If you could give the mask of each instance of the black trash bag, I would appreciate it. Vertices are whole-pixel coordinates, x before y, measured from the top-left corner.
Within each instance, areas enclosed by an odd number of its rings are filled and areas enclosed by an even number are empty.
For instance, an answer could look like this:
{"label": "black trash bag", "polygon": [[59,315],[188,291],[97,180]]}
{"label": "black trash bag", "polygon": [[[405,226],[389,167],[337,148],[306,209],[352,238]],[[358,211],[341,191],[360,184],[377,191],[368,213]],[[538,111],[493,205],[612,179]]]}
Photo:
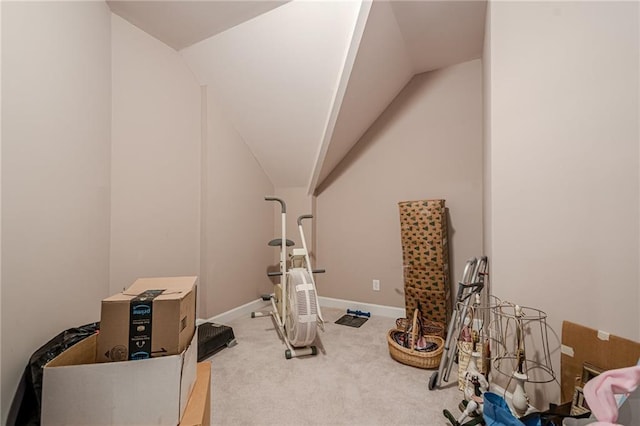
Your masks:
{"label": "black trash bag", "polygon": [[95,322],[78,327],[69,329],[59,334],[33,353],[26,368],[23,376],[24,390],[21,401],[14,401],[14,405],[19,404],[15,420],[15,425],[35,426],[39,426],[41,421],[41,412],[43,369],[46,364],[67,349],[82,340],[98,332],[100,323]]}

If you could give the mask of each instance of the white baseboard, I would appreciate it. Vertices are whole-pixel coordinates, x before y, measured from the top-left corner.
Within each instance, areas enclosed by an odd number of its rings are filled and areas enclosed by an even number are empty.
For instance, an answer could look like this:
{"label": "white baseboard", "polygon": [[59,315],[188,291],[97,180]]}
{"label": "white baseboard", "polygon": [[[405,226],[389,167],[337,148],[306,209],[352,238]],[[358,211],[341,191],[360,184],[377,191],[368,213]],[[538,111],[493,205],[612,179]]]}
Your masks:
{"label": "white baseboard", "polygon": [[230,310],[214,316],[208,319],[199,319],[196,321],[196,325],[206,322],[211,322],[220,324],[224,324],[236,319],[243,317],[250,317],[252,312],[264,310],[271,307],[270,301],[265,301],[260,298]]}
{"label": "white baseboard", "polygon": [[[325,297],[318,297],[321,307],[345,309],[345,314],[347,309],[358,310],[380,316],[392,318],[401,318],[405,317],[405,309],[403,308],[372,304]],[[265,301],[260,298],[207,319],[200,319],[196,320],[196,325],[206,322],[210,322],[223,324],[242,317],[250,317],[252,312],[266,310],[272,307],[269,301]]]}

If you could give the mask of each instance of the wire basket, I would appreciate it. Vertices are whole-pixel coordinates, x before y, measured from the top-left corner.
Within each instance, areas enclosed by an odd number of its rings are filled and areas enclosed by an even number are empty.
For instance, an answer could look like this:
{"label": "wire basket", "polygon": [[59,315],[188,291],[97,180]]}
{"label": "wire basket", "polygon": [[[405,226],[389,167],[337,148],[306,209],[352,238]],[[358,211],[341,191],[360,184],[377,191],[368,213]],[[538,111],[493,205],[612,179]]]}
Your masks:
{"label": "wire basket", "polygon": [[505,376],[511,378],[516,370],[520,369],[527,377],[527,382],[541,384],[556,380],[552,365],[549,347],[548,328],[546,321],[547,314],[539,309],[517,305],[511,302],[504,302],[498,306],[494,307],[493,311],[496,318],[496,337],[492,357],[492,370]]}
{"label": "wire basket", "polygon": [[[412,325],[410,330],[397,328],[389,330],[387,334],[387,338],[390,356],[395,360],[401,363],[423,369],[435,369],[439,366],[444,346],[444,340],[438,336],[425,334],[423,328],[418,320],[419,311],[416,309],[414,313]],[[416,344],[419,334],[420,332],[424,341],[435,344],[436,348],[430,351],[424,351],[416,349]],[[399,344],[394,337],[401,337],[408,338],[408,347]]]}

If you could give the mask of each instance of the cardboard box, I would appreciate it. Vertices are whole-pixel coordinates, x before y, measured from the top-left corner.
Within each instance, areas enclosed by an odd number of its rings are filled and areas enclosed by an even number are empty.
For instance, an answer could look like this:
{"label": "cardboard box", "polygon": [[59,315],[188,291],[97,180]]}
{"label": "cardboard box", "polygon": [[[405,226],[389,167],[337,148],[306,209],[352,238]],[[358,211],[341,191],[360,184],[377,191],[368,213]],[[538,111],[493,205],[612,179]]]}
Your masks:
{"label": "cardboard box", "polygon": [[405,287],[405,304],[406,314],[408,318],[413,316],[413,312],[420,306],[420,310],[423,318],[440,323],[446,329],[448,323],[450,318],[451,308],[450,293],[447,291],[437,291],[421,290],[410,287]]}
{"label": "cardboard box", "polygon": [[142,278],[135,281],[133,285],[121,293],[107,298],[102,301],[100,334],[99,332],[97,361],[102,362],[132,360],[179,354],[187,347],[195,331],[196,301],[196,287],[197,277],[166,277],[162,278]]}
{"label": "cardboard box", "polygon": [[437,291],[450,291],[449,264],[430,264],[428,263],[423,266],[416,267],[404,266],[404,281],[405,287],[411,287],[422,290]]}
{"label": "cardboard box", "polygon": [[444,199],[429,200],[403,201],[398,203],[400,219],[405,298],[407,317],[410,317],[419,304],[423,317],[446,325],[451,314],[450,291],[449,253],[447,218],[447,212]]}
{"label": "cardboard box", "polygon": [[174,426],[178,424],[183,414],[196,378],[197,350],[197,332],[185,351],[178,355],[150,359],[111,363],[95,363],[97,334],[85,339],[65,351],[48,363],[44,369],[42,407],[42,425],[170,425]]}
{"label": "cardboard box", "polygon": [[640,356],[640,343],[612,335],[603,331],[593,329],[563,320],[562,329],[561,364],[561,398],[563,403],[572,401],[575,388],[582,376],[584,362],[588,363],[604,371],[632,366],[636,365]]}
{"label": "cardboard box", "polygon": [[211,364],[208,360],[197,364],[197,378],[180,425],[181,426],[209,426],[211,418]]}
{"label": "cardboard box", "polygon": [[418,267],[428,263],[443,264],[448,263],[448,238],[447,215],[445,205],[445,200],[420,200],[416,201],[403,201],[398,203],[400,216],[401,237],[403,256],[404,266]]}

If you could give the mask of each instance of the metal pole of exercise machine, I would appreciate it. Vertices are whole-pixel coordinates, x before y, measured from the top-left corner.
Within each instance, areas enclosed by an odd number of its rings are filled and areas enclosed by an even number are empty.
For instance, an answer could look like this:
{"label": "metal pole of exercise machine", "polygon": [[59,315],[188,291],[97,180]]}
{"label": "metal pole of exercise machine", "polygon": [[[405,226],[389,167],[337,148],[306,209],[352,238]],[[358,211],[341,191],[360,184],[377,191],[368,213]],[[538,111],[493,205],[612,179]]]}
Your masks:
{"label": "metal pole of exercise machine", "polygon": [[[286,263],[286,252],[287,248],[286,231],[286,203],[280,198],[266,196],[265,201],[275,201],[281,204],[281,238],[280,265],[280,284],[282,288],[281,291],[281,299],[282,312],[278,312],[279,319],[281,320],[283,327],[286,316],[286,302],[287,298],[286,291],[287,270]],[[276,305],[276,312],[277,310],[277,303]]]}

